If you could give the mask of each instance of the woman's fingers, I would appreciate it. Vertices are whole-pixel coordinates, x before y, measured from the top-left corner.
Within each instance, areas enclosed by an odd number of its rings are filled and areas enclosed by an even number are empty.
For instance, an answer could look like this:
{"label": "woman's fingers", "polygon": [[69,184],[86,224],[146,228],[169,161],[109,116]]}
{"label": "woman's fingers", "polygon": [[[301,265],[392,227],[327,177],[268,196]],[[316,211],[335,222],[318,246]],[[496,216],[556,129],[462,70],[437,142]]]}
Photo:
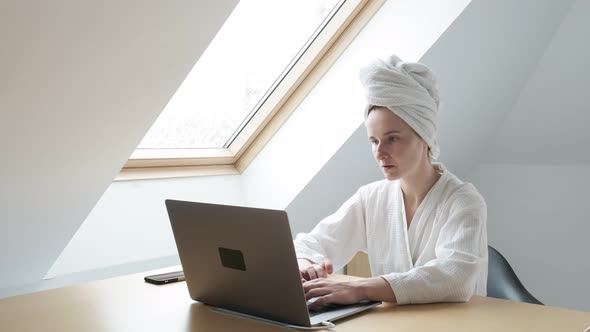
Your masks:
{"label": "woman's fingers", "polygon": [[318,298],[317,300],[312,303],[309,304],[308,307],[309,310],[313,310],[317,309],[323,305],[327,304],[336,303],[338,301],[334,299],[334,295],[332,294],[328,294]]}
{"label": "woman's fingers", "polygon": [[323,267],[324,266],[322,266],[315,264],[313,267],[315,268],[316,274],[318,277],[319,278],[323,278],[327,277],[327,274]]}
{"label": "woman's fingers", "polygon": [[305,295],[307,300],[318,297],[316,301],[309,305],[310,309],[316,308],[321,305],[329,303],[340,304],[349,304],[356,303],[361,300],[361,295],[358,290],[353,284],[345,282],[339,282],[327,279],[309,281],[303,284]]}
{"label": "woman's fingers", "polygon": [[316,270],[317,271],[314,265],[310,266],[306,269],[306,272],[309,278],[308,280],[310,280],[317,279],[318,277]]}
{"label": "woman's fingers", "polygon": [[326,279],[317,279],[303,283],[303,287],[305,294],[306,300],[316,297],[328,294],[332,291],[330,287],[333,283]]}
{"label": "woman's fingers", "polygon": [[307,280],[311,280],[319,278],[325,278],[333,272],[333,267],[332,263],[328,260],[324,261],[321,265],[319,264],[312,263],[306,260],[300,259],[298,261],[300,272],[301,278]]}
{"label": "woman's fingers", "polygon": [[325,270],[322,266],[315,264],[306,268],[305,273],[308,278],[305,279],[310,280],[311,280],[319,278],[323,278],[327,277],[327,274]]}
{"label": "woman's fingers", "polygon": [[327,288],[315,288],[305,293],[306,300],[310,300],[310,299],[328,294],[330,294],[330,290]]}
{"label": "woman's fingers", "polygon": [[322,268],[324,269],[327,274],[329,274],[333,273],[333,266],[332,262],[328,259],[324,259],[326,260],[322,263]]}
{"label": "woman's fingers", "polygon": [[304,292],[308,293],[307,292],[315,288],[318,288],[323,287],[329,284],[329,280],[324,278],[322,279],[315,279],[310,281],[306,281],[303,285]]}

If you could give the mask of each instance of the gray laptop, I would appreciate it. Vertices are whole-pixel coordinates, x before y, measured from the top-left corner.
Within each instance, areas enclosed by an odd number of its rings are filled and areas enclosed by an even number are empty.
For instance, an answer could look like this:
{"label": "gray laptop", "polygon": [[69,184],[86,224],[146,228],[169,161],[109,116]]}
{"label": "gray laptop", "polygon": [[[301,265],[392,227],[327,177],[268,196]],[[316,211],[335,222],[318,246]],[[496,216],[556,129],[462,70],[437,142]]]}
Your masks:
{"label": "gray laptop", "polygon": [[287,215],[284,211],[171,200],[166,200],[166,205],[189,292],[192,299],[226,311],[279,324],[309,327],[328,324],[332,321],[376,306],[380,302],[369,302],[343,306],[328,306],[316,312],[309,312],[303,290]]}

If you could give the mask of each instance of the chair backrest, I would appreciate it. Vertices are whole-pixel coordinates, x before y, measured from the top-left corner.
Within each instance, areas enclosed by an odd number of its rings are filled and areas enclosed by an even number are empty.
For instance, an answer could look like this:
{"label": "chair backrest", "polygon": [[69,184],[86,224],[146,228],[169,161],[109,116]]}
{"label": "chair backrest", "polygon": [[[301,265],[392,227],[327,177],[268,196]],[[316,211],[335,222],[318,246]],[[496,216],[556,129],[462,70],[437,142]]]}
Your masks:
{"label": "chair backrest", "polygon": [[488,265],[487,296],[491,297],[536,304],[544,304],[531,295],[520,281],[508,262],[497,250],[490,246],[488,246]]}

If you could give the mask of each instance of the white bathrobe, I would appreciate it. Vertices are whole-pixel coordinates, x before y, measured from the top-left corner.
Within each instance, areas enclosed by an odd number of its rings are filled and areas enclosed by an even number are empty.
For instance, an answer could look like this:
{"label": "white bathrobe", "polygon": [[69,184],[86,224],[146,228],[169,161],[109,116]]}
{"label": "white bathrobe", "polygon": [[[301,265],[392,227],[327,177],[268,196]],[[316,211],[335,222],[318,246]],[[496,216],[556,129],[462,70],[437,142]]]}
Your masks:
{"label": "white bathrobe", "polygon": [[438,163],[442,174],[417,209],[408,230],[400,181],[381,180],[362,187],[334,214],[324,219],[309,234],[298,234],[294,242],[298,258],[306,258],[319,264],[326,257],[332,261],[335,269],[343,268],[359,250],[368,253],[372,276],[381,276],[389,282],[399,304],[442,302],[460,302],[469,300],[473,294],[486,296],[487,274],[487,240],[486,221],[487,211],[485,201],[472,184],[463,182]]}

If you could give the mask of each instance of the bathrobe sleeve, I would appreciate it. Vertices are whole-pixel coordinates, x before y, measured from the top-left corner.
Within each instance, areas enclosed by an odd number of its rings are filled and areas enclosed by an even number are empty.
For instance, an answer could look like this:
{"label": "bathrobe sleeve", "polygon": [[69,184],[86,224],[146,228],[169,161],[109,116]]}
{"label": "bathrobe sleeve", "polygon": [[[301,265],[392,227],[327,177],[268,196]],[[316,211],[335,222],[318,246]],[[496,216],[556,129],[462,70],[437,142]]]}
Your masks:
{"label": "bathrobe sleeve", "polygon": [[443,302],[461,302],[468,301],[475,292],[477,277],[487,266],[487,241],[486,224],[487,210],[483,198],[470,192],[459,192],[454,194],[449,204],[449,215],[440,228],[440,232],[436,241],[435,258],[421,266],[415,267],[406,272],[386,274],[382,276],[389,283],[395,294],[397,302],[401,304]]}
{"label": "bathrobe sleeve", "polygon": [[304,234],[302,233],[298,234],[294,242],[297,258],[305,258],[316,263],[322,263],[326,257],[331,260],[335,270],[343,268],[352,258],[358,251],[367,252],[364,205],[361,188],[339,208],[337,212],[325,218],[309,233]]}

